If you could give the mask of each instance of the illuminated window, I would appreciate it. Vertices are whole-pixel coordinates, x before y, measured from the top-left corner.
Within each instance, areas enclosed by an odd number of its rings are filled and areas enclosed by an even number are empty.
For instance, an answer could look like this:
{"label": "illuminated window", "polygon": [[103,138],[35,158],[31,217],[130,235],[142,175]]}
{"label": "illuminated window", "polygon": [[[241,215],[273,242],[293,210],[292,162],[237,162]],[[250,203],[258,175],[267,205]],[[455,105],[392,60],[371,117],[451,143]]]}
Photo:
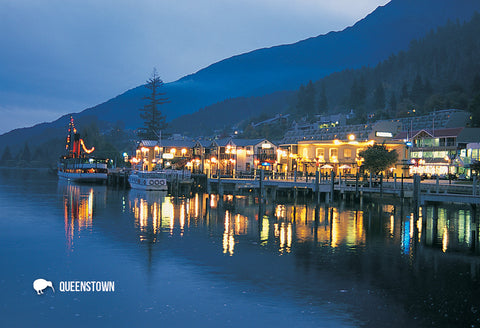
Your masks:
{"label": "illuminated window", "polygon": [[336,148],[330,148],[329,150],[329,154],[330,158],[334,158],[333,157],[337,158],[338,156],[338,149]]}
{"label": "illuminated window", "polygon": [[303,156],[304,158],[308,158],[308,150],[309,149],[305,148],[303,150]]}
{"label": "illuminated window", "polygon": [[433,157],[436,158],[445,158],[443,157],[447,156],[447,152],[445,151],[434,151],[433,153]]}
{"label": "illuminated window", "polygon": [[479,157],[479,149],[472,149],[472,158],[474,159],[478,159]]}
{"label": "illuminated window", "polygon": [[350,149],[344,149],[343,154],[345,159],[346,158],[351,158],[352,154],[352,150]]}
{"label": "illuminated window", "polygon": [[316,148],[316,157],[319,158],[323,158],[324,156],[324,149],[322,148]]}

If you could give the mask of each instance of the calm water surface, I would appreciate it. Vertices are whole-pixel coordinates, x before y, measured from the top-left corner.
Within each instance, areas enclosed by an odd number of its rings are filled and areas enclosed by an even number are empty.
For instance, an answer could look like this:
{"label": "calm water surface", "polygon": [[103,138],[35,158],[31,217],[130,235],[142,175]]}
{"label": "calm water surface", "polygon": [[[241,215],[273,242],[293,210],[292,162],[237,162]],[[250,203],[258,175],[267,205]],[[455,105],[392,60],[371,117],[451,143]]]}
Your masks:
{"label": "calm water surface", "polygon": [[[78,185],[58,182],[56,177],[37,171],[0,170],[0,317],[2,327],[83,327],[87,326],[150,327],[374,327],[476,327],[480,325],[480,263],[477,213],[471,207],[449,206],[425,206],[416,217],[408,206],[402,206],[387,199],[367,201],[362,206],[351,203],[336,203],[333,207],[277,200],[261,207],[253,196],[226,197],[222,202],[217,195],[196,195],[191,198],[174,198],[162,193],[117,190],[101,186]],[[65,281],[92,281],[115,281],[115,292],[60,292],[59,283]],[[55,293],[49,288],[39,297],[31,285],[37,277],[53,281]]]}

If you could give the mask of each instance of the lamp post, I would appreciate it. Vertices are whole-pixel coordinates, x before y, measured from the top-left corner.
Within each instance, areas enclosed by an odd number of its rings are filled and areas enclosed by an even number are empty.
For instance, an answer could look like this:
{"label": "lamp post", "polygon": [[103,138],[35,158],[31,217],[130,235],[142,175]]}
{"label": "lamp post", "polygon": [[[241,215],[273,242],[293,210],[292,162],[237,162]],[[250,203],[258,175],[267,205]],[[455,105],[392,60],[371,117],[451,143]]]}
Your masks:
{"label": "lamp post", "polygon": [[445,157],[448,158],[448,170],[449,184],[451,184],[451,179],[452,175],[450,171],[451,171],[451,164],[455,158],[457,156],[454,154],[449,154],[449,155]]}

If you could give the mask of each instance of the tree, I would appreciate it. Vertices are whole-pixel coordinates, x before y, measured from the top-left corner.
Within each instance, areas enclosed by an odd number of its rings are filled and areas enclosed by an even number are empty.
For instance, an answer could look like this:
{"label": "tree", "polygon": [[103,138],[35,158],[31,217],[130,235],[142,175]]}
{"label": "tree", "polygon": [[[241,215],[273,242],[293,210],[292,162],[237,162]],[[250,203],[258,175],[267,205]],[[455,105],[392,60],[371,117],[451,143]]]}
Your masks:
{"label": "tree", "polygon": [[13,159],[13,157],[10,150],[9,146],[7,145],[4,150],[0,161],[5,162]]}
{"label": "tree", "polygon": [[477,160],[473,161],[470,165],[470,169],[472,170],[472,174],[476,174],[474,175],[478,176],[480,172],[480,161]]}
{"label": "tree", "polygon": [[397,102],[396,97],[394,92],[392,92],[389,103],[390,107],[390,113],[396,113],[397,109]]}
{"label": "tree", "polygon": [[359,156],[364,158],[363,167],[370,172],[376,174],[387,169],[396,163],[398,159],[398,153],[394,150],[388,150],[385,145],[381,144],[375,144],[368,147],[364,150],[359,153]]}
{"label": "tree", "polygon": [[424,94],[424,86],[422,78],[419,73],[418,75],[417,73],[415,80],[413,82],[410,95],[412,101],[417,105],[421,107],[423,106]]}
{"label": "tree", "polygon": [[313,116],[315,109],[315,89],[312,81],[308,81],[310,82],[305,86],[301,85],[298,93],[297,106],[297,110],[300,115],[305,115],[308,117]]}
{"label": "tree", "polygon": [[366,93],[365,82],[362,76],[359,80],[355,78],[350,90],[349,103],[350,107],[359,111],[363,111],[366,99]]}
{"label": "tree", "polygon": [[326,90],[325,85],[323,82],[320,91],[319,99],[318,104],[318,108],[320,113],[327,113],[328,111],[328,100],[326,94]]}
{"label": "tree", "polygon": [[480,127],[480,93],[478,93],[471,101],[469,105],[469,110],[472,114],[472,126],[475,127]]}
{"label": "tree", "polygon": [[384,109],[386,104],[385,97],[385,91],[382,83],[379,83],[376,88],[374,92],[374,108],[377,110],[382,110]]}
{"label": "tree", "polygon": [[27,143],[25,143],[25,145],[20,157],[20,160],[23,160],[29,162],[31,159],[31,153]]}
{"label": "tree", "polygon": [[146,139],[158,139],[159,131],[166,129],[166,118],[160,110],[160,106],[168,102],[168,98],[165,97],[166,94],[161,92],[160,90],[163,85],[163,82],[154,68],[151,78],[147,80],[146,87],[150,90],[150,94],[142,98],[149,101],[144,107],[140,109],[140,116],[144,122],[144,126],[140,129],[139,136]]}
{"label": "tree", "polygon": [[406,82],[405,80],[402,86],[401,91],[400,101],[404,101],[404,100],[409,98],[408,87]]}
{"label": "tree", "polygon": [[477,73],[476,73],[473,79],[473,81],[471,87],[472,94],[480,93],[480,75]]}

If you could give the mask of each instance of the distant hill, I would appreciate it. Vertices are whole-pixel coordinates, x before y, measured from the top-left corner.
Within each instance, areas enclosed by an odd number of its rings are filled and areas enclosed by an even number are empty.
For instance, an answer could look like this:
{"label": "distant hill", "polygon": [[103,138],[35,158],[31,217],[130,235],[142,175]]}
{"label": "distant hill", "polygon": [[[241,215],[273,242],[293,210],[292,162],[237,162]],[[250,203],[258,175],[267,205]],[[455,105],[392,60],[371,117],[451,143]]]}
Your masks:
{"label": "distant hill", "polygon": [[[169,121],[185,114],[189,114],[213,104],[220,103],[228,98],[260,96],[278,91],[295,89],[309,80],[317,80],[331,73],[348,68],[356,68],[375,65],[390,55],[408,47],[410,41],[423,36],[432,29],[445,24],[448,19],[462,21],[470,18],[473,12],[480,9],[480,0],[393,0],[386,5],[378,8],[364,19],[340,32],[333,32],[298,42],[294,44],[261,49],[226,59],[179,80],[165,85],[165,90],[172,102],[163,108]],[[146,90],[144,86],[139,86],[104,103],[74,115],[78,118],[95,118],[102,127],[110,126],[122,120],[127,128],[135,128],[141,125],[137,109],[143,105],[142,98]],[[0,144],[18,145],[27,142],[38,145],[49,137],[58,137],[57,130],[66,126],[67,116],[54,122],[35,126],[31,128],[16,130],[0,136]]]}
{"label": "distant hill", "polygon": [[[247,117],[262,115],[271,117],[278,113],[292,114],[290,118],[299,119],[309,117],[313,120],[316,114],[349,113],[352,109],[357,115],[357,123],[362,123],[369,119],[389,118],[419,115],[436,110],[455,108],[474,112],[473,125],[480,126],[480,63],[480,43],[477,35],[480,30],[480,14],[476,11],[469,22],[450,21],[430,32],[423,38],[412,40],[407,50],[393,54],[373,67],[364,67],[336,72],[294,91],[286,92],[279,92],[260,97],[236,98],[209,106],[195,113],[182,116],[172,121],[173,128],[178,131],[198,133],[200,129],[222,129],[239,123]],[[311,101],[305,100],[310,87]]]}
{"label": "distant hill", "polygon": [[[319,80],[314,83],[317,106],[312,113],[326,112],[336,113],[353,109],[360,114],[376,114],[400,117],[413,113],[420,114],[437,110],[453,108],[472,111],[471,103],[480,92],[480,42],[478,36],[480,29],[480,13],[476,11],[468,22],[450,21],[434,30],[430,31],[426,36],[412,41],[408,49],[391,55],[374,67],[363,67],[355,70],[349,69],[333,73]],[[327,108],[319,107],[321,90],[323,90],[328,104]]]}
{"label": "distant hill", "polygon": [[190,136],[212,135],[214,131],[229,128],[234,124],[238,124],[260,114],[273,116],[277,113],[285,112],[296,102],[296,92],[292,91],[280,91],[268,95],[253,97],[239,97],[227,100],[205,107],[194,113],[181,116],[170,122],[169,130]]}

